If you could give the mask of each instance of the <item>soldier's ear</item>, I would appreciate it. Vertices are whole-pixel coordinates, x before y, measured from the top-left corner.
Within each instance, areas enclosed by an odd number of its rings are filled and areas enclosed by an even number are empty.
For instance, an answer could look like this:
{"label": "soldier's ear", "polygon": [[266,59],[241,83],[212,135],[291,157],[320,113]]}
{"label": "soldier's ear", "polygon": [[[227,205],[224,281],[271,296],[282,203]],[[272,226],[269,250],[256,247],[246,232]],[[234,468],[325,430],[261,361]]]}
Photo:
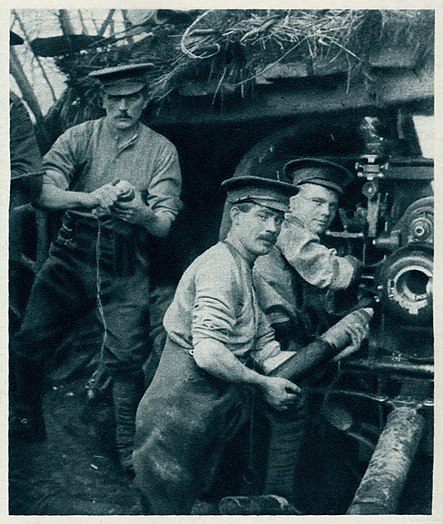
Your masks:
{"label": "soldier's ear", "polygon": [[236,223],[239,215],[241,212],[239,208],[238,208],[235,204],[231,206],[230,212],[230,216],[232,224]]}
{"label": "soldier's ear", "polygon": [[106,93],[104,92],[102,88],[101,88],[99,93],[100,101],[100,107],[104,109],[105,109],[105,105],[104,107],[105,101]]}
{"label": "soldier's ear", "polygon": [[144,90],[142,92],[144,99],[143,109],[146,109],[147,106],[150,101],[150,97],[147,88],[144,88]]}

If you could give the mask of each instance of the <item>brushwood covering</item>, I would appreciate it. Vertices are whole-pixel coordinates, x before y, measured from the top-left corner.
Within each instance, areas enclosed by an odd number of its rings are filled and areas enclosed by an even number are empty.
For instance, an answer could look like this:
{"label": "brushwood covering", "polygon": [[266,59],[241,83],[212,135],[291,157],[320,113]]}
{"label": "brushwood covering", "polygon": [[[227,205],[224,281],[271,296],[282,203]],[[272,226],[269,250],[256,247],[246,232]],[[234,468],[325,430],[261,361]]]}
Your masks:
{"label": "brushwood covering", "polygon": [[79,51],[66,52],[56,58],[57,67],[67,76],[68,88],[59,102],[52,110],[58,113],[66,127],[100,115],[100,99],[97,83],[86,76],[93,70],[114,65],[150,61],[156,64],[149,77],[153,105],[161,105],[166,100],[183,94],[183,87],[197,81],[208,88],[200,94],[210,94],[214,97],[226,97],[235,92],[245,99],[252,96],[257,83],[270,83],[280,75],[310,76],[321,75],[326,66],[327,73],[341,72],[346,75],[348,84],[361,80],[371,82],[371,68],[378,65],[372,58],[377,50],[399,46],[402,50],[406,47],[416,63],[427,59],[433,48],[434,28],[434,13],[430,10],[349,10],[326,9],[322,10],[200,10],[179,12],[171,11],[164,12],[162,17],[153,17],[116,38],[105,38]]}

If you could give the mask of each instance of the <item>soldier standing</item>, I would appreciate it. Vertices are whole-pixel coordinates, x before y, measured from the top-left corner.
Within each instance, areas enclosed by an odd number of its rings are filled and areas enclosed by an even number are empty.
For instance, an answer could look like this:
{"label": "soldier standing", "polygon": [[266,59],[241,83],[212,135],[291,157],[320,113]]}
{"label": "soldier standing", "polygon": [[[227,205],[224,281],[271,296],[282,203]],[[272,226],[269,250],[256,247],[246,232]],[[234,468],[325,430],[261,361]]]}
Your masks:
{"label": "soldier standing", "polygon": [[[23,224],[21,210],[22,206],[34,202],[41,192],[43,171],[41,155],[36,138],[32,121],[24,104],[16,94],[10,91],[9,96],[10,142],[10,185],[9,208],[9,291],[10,325],[14,326],[20,318],[23,307],[23,290],[24,267],[22,259],[23,243],[22,234]],[[22,45],[23,39],[17,34],[10,30],[10,45]]]}
{"label": "soldier standing", "polygon": [[147,342],[149,330],[149,235],[165,237],[180,208],[181,177],[177,152],[172,143],[139,121],[149,101],[146,74],[152,64],[133,64],[104,69],[90,74],[100,81],[104,108],[107,116],[74,126],[59,137],[45,157],[43,165],[45,172],[39,205],[50,210],[65,210],[62,226],[50,249],[50,255],[35,280],[20,331],[11,344],[14,357],[17,386],[14,415],[10,422],[10,431],[14,436],[29,440],[41,440],[46,437],[42,408],[43,363],[55,348],[60,336],[81,315],[93,308],[97,309],[104,333],[99,367],[112,378],[112,392],[116,421],[116,440],[120,461],[124,469],[130,474],[132,469],[132,453],[136,408],[144,390],[143,365],[147,357]]}

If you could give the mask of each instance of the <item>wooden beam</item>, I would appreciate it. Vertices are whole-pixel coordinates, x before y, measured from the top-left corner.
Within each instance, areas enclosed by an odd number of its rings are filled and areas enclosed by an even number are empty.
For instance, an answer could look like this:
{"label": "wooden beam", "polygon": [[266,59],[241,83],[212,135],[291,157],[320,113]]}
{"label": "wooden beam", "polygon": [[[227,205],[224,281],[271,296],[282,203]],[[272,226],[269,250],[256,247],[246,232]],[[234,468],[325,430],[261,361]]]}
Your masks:
{"label": "wooden beam", "polygon": [[372,49],[369,56],[369,66],[375,68],[411,68],[415,66],[419,55],[419,50],[418,46],[406,45],[401,46],[397,45],[394,47],[383,47],[379,49]]}
{"label": "wooden beam", "polygon": [[434,72],[432,64],[428,64],[419,70],[410,69],[402,71],[393,72],[388,70],[380,70],[377,74],[377,95],[381,104],[390,104],[399,101],[410,101],[416,99],[433,97],[434,93]]}
{"label": "wooden beam", "polygon": [[183,85],[179,90],[179,92],[182,96],[189,97],[212,95],[216,93],[232,93],[235,91],[235,87],[228,82],[222,82],[213,80],[209,81],[199,80],[190,80]]}
{"label": "wooden beam", "polygon": [[266,66],[261,66],[256,68],[256,75],[255,82],[258,84],[272,84],[272,81],[276,79],[299,78],[304,78],[310,75],[310,70],[306,61],[298,61],[297,62],[269,64]]}
{"label": "wooden beam", "polygon": [[348,110],[369,107],[381,107],[407,103],[422,99],[432,99],[434,95],[434,80],[432,64],[417,72],[413,70],[381,70],[373,75],[373,80],[369,85],[361,81],[353,83],[347,91],[346,81],[342,80],[337,86],[328,88],[317,80],[317,85],[297,85],[296,81],[292,87],[273,85],[257,85],[252,97],[241,99],[227,96],[224,100],[223,111],[212,104],[212,97],[178,97],[168,104],[166,103],[161,106],[155,122],[164,123],[222,123],[259,120],[265,118],[283,118],[300,115]]}

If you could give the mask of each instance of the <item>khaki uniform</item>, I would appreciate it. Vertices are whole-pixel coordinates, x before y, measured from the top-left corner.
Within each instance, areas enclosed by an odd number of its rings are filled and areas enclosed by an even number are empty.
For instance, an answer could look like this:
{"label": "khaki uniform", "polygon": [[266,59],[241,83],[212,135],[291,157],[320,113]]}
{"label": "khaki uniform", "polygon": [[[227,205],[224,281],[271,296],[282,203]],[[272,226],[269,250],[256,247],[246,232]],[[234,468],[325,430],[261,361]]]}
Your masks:
{"label": "khaki uniform", "polygon": [[194,261],[182,277],[173,301],[165,316],[164,325],[168,334],[168,339],[155,376],[139,405],[136,422],[136,441],[133,459],[138,485],[149,501],[151,514],[190,514],[194,501],[210,484],[224,448],[247,418],[251,410],[253,391],[251,387],[218,379],[200,369],[191,356],[193,346],[208,337],[222,343],[246,365],[263,365],[282,353],[274,338],[273,331],[259,306],[253,289],[251,268],[235,249],[226,243],[218,243]]}

